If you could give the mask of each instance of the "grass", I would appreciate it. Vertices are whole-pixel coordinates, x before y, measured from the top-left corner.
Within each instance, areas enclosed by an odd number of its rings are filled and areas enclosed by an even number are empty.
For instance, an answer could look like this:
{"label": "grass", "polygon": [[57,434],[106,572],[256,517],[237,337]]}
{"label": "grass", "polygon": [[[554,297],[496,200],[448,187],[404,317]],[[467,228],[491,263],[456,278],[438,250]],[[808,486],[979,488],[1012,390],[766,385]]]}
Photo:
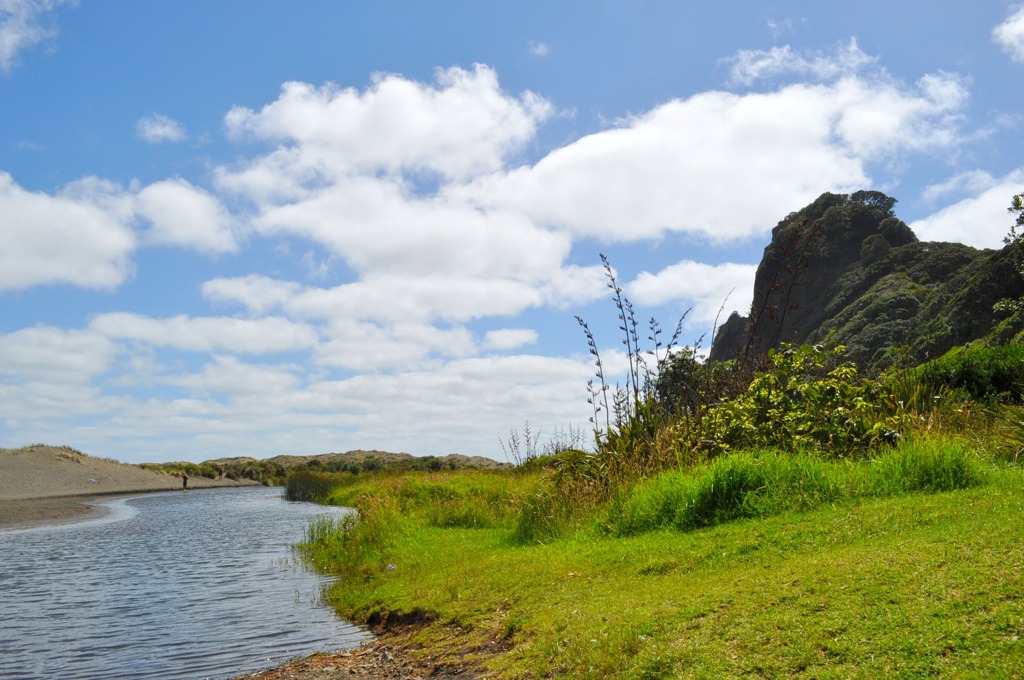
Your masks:
{"label": "grass", "polygon": [[[926,443],[906,445],[872,462],[828,462],[797,456],[790,462],[766,452],[726,459],[688,474],[669,473],[634,487],[618,506],[654,507],[663,490],[736,475],[742,483],[707,507],[756,508],[754,512],[703,513],[708,523],[655,522],[628,531],[608,530],[616,509],[598,508],[586,524],[559,539],[524,544],[516,538],[518,507],[544,490],[544,474],[485,473],[367,478],[341,489],[333,499],[360,508],[360,518],[326,528],[303,549],[342,576],[326,595],[344,617],[357,621],[380,620],[395,613],[419,612],[429,623],[408,636],[408,643],[439,660],[467,655],[496,677],[863,677],[892,676],[1019,677],[1024,664],[1024,543],[1019,540],[1024,502],[1024,473],[1014,468],[997,468],[974,460],[962,446]],[[487,505],[487,521],[442,521],[447,517],[478,516],[459,508]],[[864,493],[848,492],[854,481]]]}

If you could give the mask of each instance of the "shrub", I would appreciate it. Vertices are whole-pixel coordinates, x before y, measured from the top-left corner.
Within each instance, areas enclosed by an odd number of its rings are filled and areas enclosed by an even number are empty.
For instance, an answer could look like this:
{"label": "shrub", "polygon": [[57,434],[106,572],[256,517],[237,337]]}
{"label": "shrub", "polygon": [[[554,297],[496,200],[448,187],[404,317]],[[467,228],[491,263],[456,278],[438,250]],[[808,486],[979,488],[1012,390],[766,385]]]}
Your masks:
{"label": "shrub", "polygon": [[940,358],[924,364],[915,370],[918,380],[934,389],[945,387],[953,390],[963,397],[986,403],[1003,402],[1021,403],[1024,393],[1024,345],[1002,345],[993,347],[965,346],[952,351]]}
{"label": "shrub", "polygon": [[318,502],[323,504],[341,482],[341,477],[337,474],[322,473],[306,471],[300,471],[289,474],[287,478],[285,496],[288,500],[295,501]]}
{"label": "shrub", "polygon": [[876,446],[896,443],[906,422],[906,417],[889,392],[879,382],[858,377],[856,367],[850,363],[841,363],[844,349],[839,347],[829,353],[807,345],[797,348],[784,345],[778,351],[772,350],[767,354],[771,369],[757,374],[744,394],[709,411],[703,422],[705,439],[710,441],[714,451],[721,452],[741,448],[776,448],[787,451],[814,449],[841,457]]}

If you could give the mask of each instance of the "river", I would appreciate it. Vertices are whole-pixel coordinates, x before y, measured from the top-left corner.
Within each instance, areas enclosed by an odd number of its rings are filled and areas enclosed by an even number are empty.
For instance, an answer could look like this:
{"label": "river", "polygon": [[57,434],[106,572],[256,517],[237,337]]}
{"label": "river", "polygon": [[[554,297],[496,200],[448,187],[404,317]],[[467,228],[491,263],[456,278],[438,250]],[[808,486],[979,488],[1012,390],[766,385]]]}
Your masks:
{"label": "river", "polygon": [[227,678],[275,665],[307,653],[359,646],[370,634],[339,619],[319,598],[325,579],[298,566],[290,546],[302,539],[310,518],[342,510],[283,500],[281,489],[260,487],[164,493],[103,501],[110,509],[102,518],[71,524],[0,532],[0,677],[7,679],[66,678]]}

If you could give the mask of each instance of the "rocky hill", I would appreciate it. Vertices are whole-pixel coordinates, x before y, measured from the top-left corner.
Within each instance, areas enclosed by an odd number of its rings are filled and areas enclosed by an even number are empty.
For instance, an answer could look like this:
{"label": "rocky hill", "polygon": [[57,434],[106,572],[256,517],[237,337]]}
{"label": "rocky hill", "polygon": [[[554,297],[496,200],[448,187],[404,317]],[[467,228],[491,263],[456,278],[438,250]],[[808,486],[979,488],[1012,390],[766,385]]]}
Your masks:
{"label": "rocky hill", "polygon": [[866,366],[882,366],[900,359],[921,361],[941,355],[953,347],[983,338],[1007,343],[1024,329],[1024,313],[999,313],[992,308],[999,300],[1024,297],[1024,279],[1020,272],[1021,254],[1011,245],[999,250],[979,250],[958,243],[920,242],[910,228],[894,214],[895,199],[875,191],[861,191],[850,195],[825,193],[808,206],[784,218],[774,229],[756,274],[752,307],[747,317],[734,313],[717,331],[710,358],[720,360],[760,355],[780,343],[846,345],[851,358]]}

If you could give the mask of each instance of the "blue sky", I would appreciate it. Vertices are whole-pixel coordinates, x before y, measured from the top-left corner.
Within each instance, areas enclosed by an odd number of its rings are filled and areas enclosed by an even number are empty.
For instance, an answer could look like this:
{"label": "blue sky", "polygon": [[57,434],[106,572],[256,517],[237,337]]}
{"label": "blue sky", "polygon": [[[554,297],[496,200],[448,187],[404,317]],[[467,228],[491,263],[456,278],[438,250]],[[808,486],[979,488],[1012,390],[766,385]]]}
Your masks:
{"label": "blue sky", "polygon": [[826,191],[881,190],[900,200],[895,210],[922,238],[998,248],[1011,222],[1005,207],[1023,187],[1024,9],[1013,3],[628,2],[352,3],[347,2],[0,0],[0,448],[45,441],[131,462],[318,453],[362,448],[442,455],[455,452],[504,458],[499,442],[528,420],[543,442],[559,428],[587,427],[586,381],[594,372],[575,314],[590,321],[611,373],[624,363],[598,256],[605,252],[642,319],[655,316],[669,332],[686,309],[685,343],[710,334],[717,312],[749,307],[754,268],[776,222]]}

